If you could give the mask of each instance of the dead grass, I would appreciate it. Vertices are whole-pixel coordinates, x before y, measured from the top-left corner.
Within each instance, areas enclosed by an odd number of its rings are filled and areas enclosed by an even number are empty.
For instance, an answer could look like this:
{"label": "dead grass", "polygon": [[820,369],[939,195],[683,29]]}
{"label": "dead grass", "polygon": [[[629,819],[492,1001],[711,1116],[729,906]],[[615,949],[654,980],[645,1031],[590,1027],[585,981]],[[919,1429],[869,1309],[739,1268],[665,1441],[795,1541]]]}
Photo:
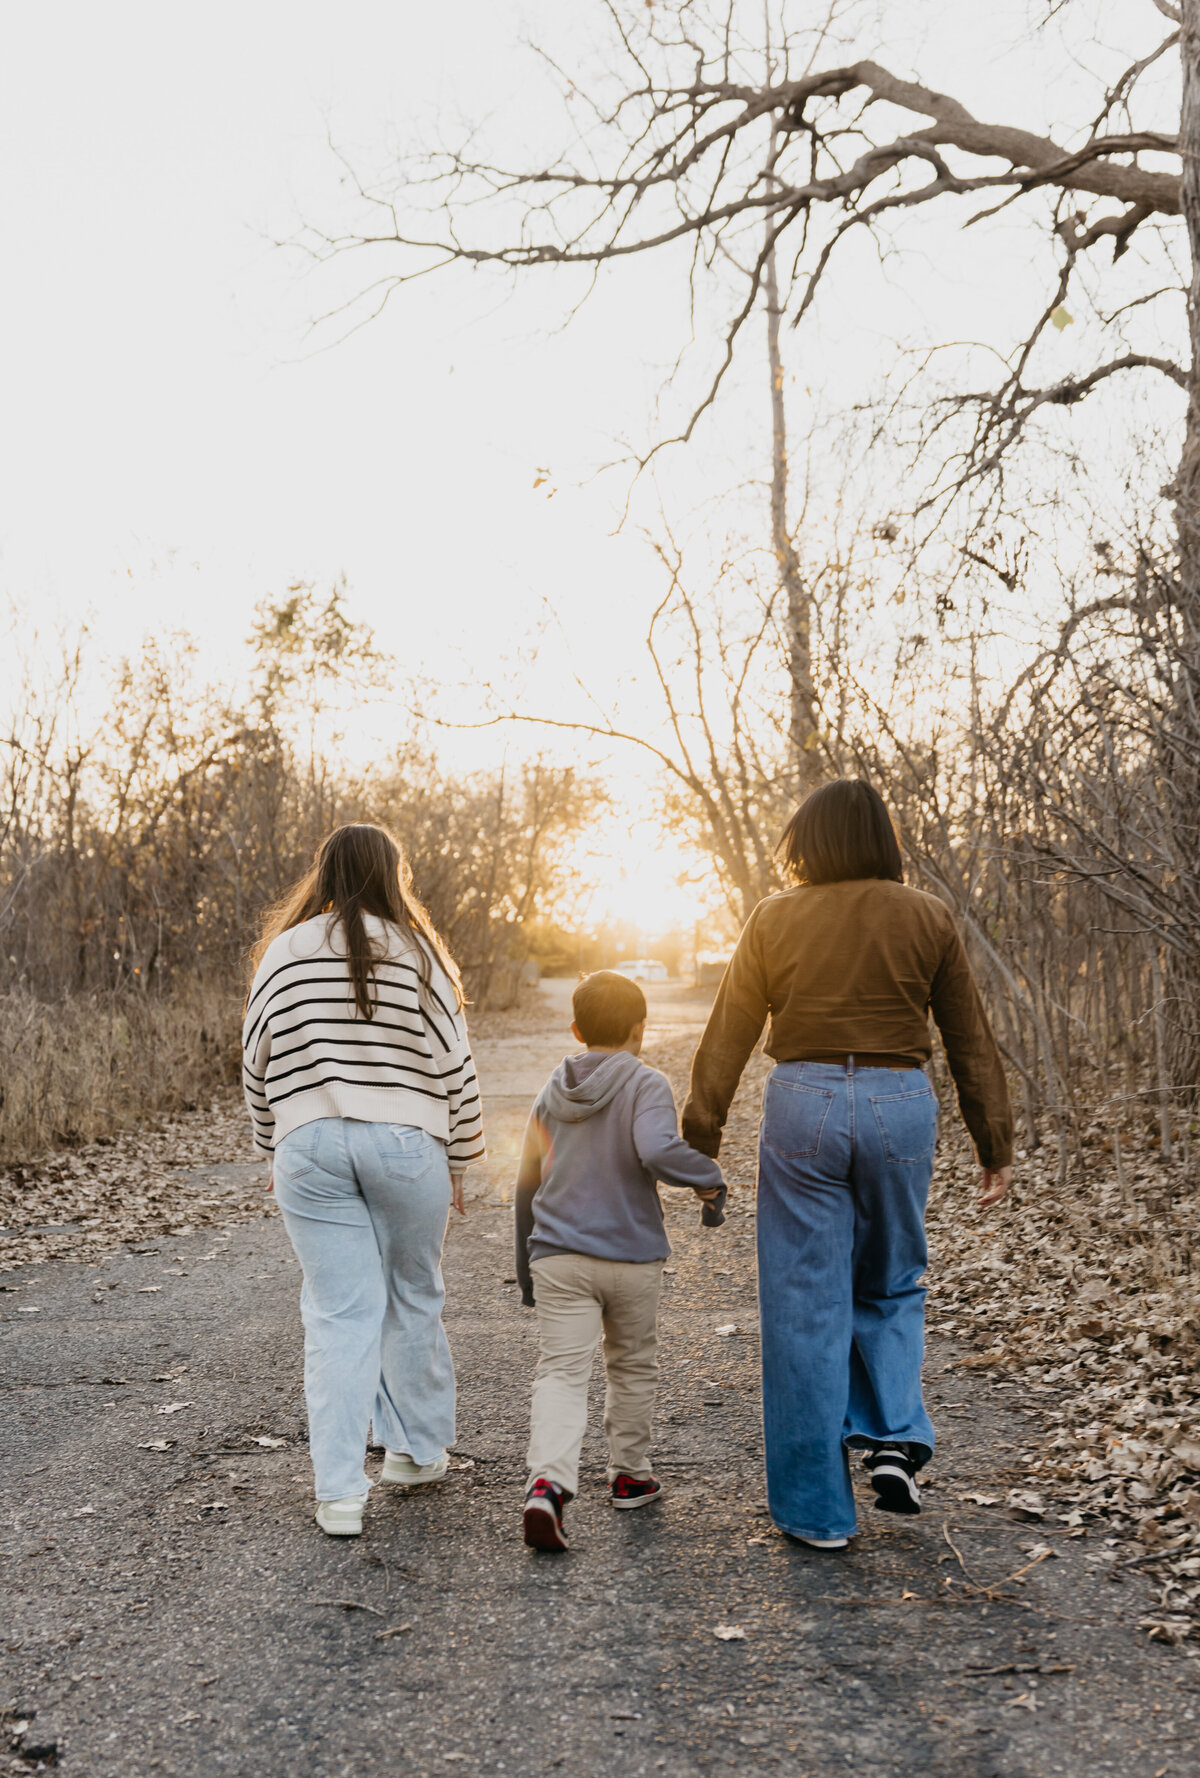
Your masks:
{"label": "dead grass", "polygon": [[238,1079],[240,1005],[227,986],[192,977],[164,999],[132,992],[116,996],[76,995],[49,1005],[21,992],[0,996],[0,1164],[28,1161],[52,1149],[72,1147],[197,1106]]}

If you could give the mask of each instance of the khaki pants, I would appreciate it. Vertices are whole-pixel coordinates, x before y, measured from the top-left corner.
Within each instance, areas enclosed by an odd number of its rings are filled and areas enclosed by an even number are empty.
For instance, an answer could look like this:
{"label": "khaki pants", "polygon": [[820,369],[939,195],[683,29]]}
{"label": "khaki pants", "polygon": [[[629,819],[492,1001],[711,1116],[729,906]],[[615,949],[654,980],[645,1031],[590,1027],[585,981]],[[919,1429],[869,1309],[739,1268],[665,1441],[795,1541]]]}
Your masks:
{"label": "khaki pants", "polygon": [[577,1490],[580,1451],[586,1427],[588,1382],[596,1349],[603,1333],[606,1386],[604,1426],[609,1452],[608,1481],[623,1473],[642,1480],[652,1475],[650,1459],[651,1426],[658,1370],[656,1317],[663,1262],[631,1263],[565,1253],[539,1258],[531,1263],[539,1328],[540,1356],[534,1382],[528,1462],[531,1481],[542,1476],[574,1495]]}

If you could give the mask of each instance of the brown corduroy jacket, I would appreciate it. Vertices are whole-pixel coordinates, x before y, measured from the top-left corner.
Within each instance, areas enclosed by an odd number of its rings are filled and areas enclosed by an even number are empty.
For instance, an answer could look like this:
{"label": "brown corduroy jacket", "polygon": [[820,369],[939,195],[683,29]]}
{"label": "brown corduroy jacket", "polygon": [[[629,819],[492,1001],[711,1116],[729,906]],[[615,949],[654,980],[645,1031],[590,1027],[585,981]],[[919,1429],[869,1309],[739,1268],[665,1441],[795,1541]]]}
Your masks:
{"label": "brown corduroy jacket", "polygon": [[948,908],[933,896],[892,881],[867,879],[798,887],[765,899],[750,915],[722,981],[692,1066],[691,1089],[682,1120],[683,1139],[701,1152],[716,1158],[728,1109],[742,1072],[769,1016],[768,1054],[775,1060],[840,1060],[852,1053],[858,1065],[925,1066],[932,1053],[929,1012],[938,1025],[963,1116],[983,1167],[997,1170],[1012,1159],[1012,1111],[1001,1059],[959,934]]}

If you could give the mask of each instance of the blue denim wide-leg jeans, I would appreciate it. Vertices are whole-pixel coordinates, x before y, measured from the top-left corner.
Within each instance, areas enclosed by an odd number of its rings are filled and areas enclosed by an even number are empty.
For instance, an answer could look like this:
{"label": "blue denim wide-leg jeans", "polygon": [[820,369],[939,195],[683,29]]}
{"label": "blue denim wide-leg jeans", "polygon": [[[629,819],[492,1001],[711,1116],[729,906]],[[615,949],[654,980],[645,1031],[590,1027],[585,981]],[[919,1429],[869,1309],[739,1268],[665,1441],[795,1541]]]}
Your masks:
{"label": "blue denim wide-leg jeans", "polygon": [[927,1262],[924,1216],[936,1139],[937,1101],[924,1071],[856,1067],[852,1058],[844,1065],[789,1061],[774,1068],[766,1087],[760,1143],[757,1223],[768,1507],[777,1526],[791,1534],[822,1539],[853,1535],[857,1528],[847,1449],[903,1440],[932,1453],[935,1435],[921,1398],[925,1292],[920,1280]]}
{"label": "blue denim wide-leg jeans", "polygon": [[316,1498],[329,1500],[368,1493],[364,1460],[369,1425],[373,1420],[376,1439],[420,1464],[432,1463],[454,1441],[455,1385],[451,1355],[441,1319],[444,1296],[441,1257],[450,1204],[450,1179],[444,1144],[416,1127],[331,1118],[307,1123],[283,1138],[274,1152],[274,1185],[286,1228],[303,1270],[301,1310],[305,1333],[305,1389]]}

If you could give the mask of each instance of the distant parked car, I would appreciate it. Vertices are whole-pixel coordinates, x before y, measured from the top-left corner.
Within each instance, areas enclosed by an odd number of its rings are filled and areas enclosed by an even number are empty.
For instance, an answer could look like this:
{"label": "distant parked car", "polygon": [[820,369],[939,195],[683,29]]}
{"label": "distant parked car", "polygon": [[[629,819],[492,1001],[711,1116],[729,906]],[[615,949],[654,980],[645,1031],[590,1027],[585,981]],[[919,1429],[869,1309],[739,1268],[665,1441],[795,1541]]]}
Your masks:
{"label": "distant parked car", "polygon": [[666,964],[659,960],[649,959],[633,959],[615,966],[615,971],[639,982],[664,982],[670,980],[670,972]]}

